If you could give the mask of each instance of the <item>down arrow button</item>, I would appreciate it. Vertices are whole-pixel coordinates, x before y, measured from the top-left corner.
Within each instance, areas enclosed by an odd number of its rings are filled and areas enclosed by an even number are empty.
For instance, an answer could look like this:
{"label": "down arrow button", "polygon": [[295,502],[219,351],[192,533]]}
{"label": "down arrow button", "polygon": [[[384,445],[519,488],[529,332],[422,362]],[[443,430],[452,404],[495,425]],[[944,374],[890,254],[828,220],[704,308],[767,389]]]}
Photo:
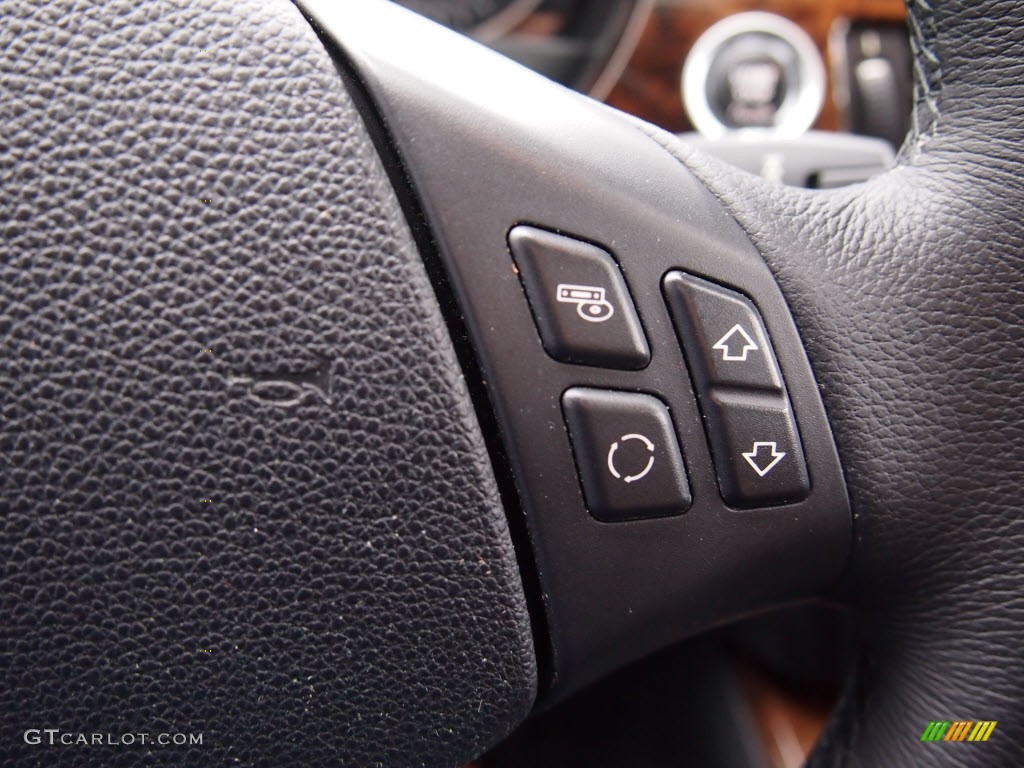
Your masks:
{"label": "down arrow button", "polygon": [[810,487],[804,456],[794,420],[786,398],[773,394],[714,389],[703,402],[708,422],[708,434],[722,497],[732,507],[745,507],[791,503],[807,497]]}

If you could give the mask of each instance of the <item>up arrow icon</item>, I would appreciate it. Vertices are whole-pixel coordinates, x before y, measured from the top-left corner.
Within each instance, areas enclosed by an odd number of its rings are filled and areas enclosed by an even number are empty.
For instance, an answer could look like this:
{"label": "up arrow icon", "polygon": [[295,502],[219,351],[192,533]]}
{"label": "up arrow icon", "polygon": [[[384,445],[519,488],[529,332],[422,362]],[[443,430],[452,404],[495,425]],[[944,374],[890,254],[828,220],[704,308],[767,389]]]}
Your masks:
{"label": "up arrow icon", "polygon": [[746,361],[749,353],[760,349],[750,335],[740,324],[736,324],[711,347],[722,352],[722,360],[727,361]]}

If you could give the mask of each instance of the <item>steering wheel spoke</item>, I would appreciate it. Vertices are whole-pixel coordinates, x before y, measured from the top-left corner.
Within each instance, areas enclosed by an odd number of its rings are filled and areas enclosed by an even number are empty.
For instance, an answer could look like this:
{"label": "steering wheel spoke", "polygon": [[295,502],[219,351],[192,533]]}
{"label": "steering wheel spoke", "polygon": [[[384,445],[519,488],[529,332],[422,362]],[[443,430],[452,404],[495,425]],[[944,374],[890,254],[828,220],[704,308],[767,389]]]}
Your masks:
{"label": "steering wheel spoke", "polygon": [[[499,425],[533,550],[552,646],[554,674],[543,697],[558,699],[642,654],[743,614],[822,593],[839,581],[850,545],[850,515],[840,466],[815,382],[784,299],[762,257],[720,202],[647,133],[593,102],[575,96],[384,3],[352,9],[314,0],[303,5],[379,110],[368,119],[391,140],[398,183],[409,179],[436,241],[436,255],[455,290],[458,316],[469,332]],[[424,62],[421,50],[448,51]]]}

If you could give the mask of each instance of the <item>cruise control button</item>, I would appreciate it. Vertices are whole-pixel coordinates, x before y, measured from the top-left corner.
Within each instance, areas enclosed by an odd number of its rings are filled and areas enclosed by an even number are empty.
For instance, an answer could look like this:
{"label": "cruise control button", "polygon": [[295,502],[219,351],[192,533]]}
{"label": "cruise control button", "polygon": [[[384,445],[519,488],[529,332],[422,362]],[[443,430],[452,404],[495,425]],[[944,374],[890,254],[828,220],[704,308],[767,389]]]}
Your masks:
{"label": "cruise control button", "polygon": [[712,390],[704,402],[709,438],[722,496],[726,503],[740,507],[790,503],[804,499],[809,494],[809,481],[804,457],[794,419],[785,398],[765,394]]}
{"label": "cruise control button", "polygon": [[776,360],[759,314],[751,301],[743,295],[679,271],[668,273],[663,282],[664,293],[682,346],[698,386],[702,391],[714,385],[782,391],[782,381]]}
{"label": "cruise control button", "polygon": [[594,518],[604,522],[613,522],[679,514],[687,510],[692,501],[681,454],[668,409],[659,399],[649,395],[573,387],[563,395],[563,407],[588,509]]}
{"label": "cruise control button", "polygon": [[644,368],[650,362],[650,351],[620,270],[610,254],[596,246],[529,226],[516,226],[509,235],[509,245],[518,268],[546,353],[560,362],[632,370]]}

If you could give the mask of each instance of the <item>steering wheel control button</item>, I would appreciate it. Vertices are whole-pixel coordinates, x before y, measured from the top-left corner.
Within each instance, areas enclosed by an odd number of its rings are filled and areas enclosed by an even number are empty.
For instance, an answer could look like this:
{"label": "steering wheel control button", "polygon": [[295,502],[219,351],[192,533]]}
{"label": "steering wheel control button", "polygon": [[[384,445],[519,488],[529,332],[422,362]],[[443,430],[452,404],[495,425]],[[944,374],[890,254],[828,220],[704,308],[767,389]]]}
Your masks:
{"label": "steering wheel control button", "polygon": [[758,389],[783,392],[781,375],[759,313],[747,297],[704,280],[675,270],[664,278],[663,289],[682,346],[699,390],[706,392],[712,385],[749,389]]}
{"label": "steering wheel control button", "polygon": [[807,470],[796,426],[787,400],[780,396],[713,389],[705,401],[705,411],[709,429],[709,437],[723,500],[731,506],[744,507],[791,503],[806,498],[810,490]]}
{"label": "steering wheel control button", "polygon": [[587,506],[593,518],[603,522],[616,522],[681,514],[690,507],[692,500],[681,453],[668,409],[662,401],[650,395],[584,388],[571,388],[563,394],[562,404]]}
{"label": "steering wheel control button", "polygon": [[610,254],[598,246],[522,224],[509,233],[509,243],[545,350],[553,358],[561,362],[617,369],[636,370],[646,367],[650,360],[650,351],[634,306],[618,266]]}

